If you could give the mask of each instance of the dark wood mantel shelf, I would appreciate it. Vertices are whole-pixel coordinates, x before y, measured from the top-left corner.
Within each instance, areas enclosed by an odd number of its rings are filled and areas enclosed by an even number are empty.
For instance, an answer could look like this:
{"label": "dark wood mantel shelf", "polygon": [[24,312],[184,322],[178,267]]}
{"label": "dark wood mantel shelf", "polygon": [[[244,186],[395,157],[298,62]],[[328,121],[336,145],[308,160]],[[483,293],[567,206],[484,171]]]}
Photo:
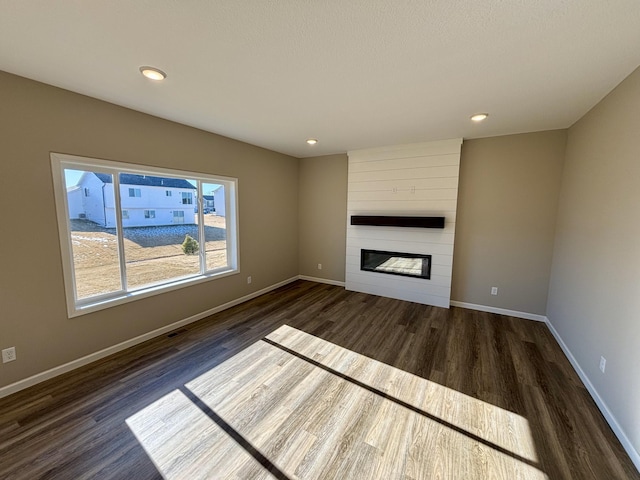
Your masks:
{"label": "dark wood mantel shelf", "polygon": [[363,226],[379,226],[402,227],[433,228],[443,229],[445,225],[445,217],[410,216],[380,216],[358,215],[353,215],[351,218],[351,225]]}

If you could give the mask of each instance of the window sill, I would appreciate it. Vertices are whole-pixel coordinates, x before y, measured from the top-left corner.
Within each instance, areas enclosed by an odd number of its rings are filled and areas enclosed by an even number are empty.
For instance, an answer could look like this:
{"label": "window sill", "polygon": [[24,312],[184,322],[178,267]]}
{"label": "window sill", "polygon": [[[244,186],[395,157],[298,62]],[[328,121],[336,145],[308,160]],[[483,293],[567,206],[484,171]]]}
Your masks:
{"label": "window sill", "polygon": [[200,275],[193,276],[162,284],[149,286],[135,291],[124,293],[120,293],[107,298],[103,297],[96,299],[89,299],[78,303],[74,306],[70,306],[68,313],[69,319],[98,311],[156,295],[176,290],[201,283],[234,275],[239,273],[239,269],[228,269],[223,271]]}

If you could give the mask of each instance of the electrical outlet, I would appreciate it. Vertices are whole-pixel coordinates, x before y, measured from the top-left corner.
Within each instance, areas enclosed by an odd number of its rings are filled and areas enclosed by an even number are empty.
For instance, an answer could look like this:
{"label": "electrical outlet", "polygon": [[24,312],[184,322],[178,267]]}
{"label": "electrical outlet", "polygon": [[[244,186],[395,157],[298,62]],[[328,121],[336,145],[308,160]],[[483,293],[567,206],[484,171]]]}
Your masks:
{"label": "electrical outlet", "polygon": [[317,269],[320,270],[322,270],[322,264],[320,263],[317,264]]}
{"label": "electrical outlet", "polygon": [[15,347],[9,347],[11,348],[3,349],[2,352],[2,359],[3,363],[7,363],[16,360],[16,351]]}
{"label": "electrical outlet", "polygon": [[498,287],[491,287],[491,295],[495,295],[494,296],[498,295]]}
{"label": "electrical outlet", "polygon": [[252,282],[252,278],[253,277],[249,276],[247,278],[247,284],[251,284]]}
{"label": "electrical outlet", "polygon": [[601,355],[599,367],[602,373],[605,373],[606,363],[606,359],[602,356]]}

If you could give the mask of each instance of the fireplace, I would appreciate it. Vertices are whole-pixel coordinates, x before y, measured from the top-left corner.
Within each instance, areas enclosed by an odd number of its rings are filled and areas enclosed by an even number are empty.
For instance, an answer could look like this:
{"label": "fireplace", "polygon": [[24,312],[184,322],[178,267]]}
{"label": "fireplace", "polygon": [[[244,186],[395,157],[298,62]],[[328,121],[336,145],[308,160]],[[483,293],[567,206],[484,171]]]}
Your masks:
{"label": "fireplace", "polygon": [[431,255],[395,252],[361,249],[361,270],[386,274],[397,275],[417,278],[430,279],[431,263]]}
{"label": "fireplace", "polygon": [[389,146],[348,152],[347,232],[345,268],[345,289],[354,291],[444,308],[450,308],[451,286],[458,190],[458,181],[462,138],[415,144]]}

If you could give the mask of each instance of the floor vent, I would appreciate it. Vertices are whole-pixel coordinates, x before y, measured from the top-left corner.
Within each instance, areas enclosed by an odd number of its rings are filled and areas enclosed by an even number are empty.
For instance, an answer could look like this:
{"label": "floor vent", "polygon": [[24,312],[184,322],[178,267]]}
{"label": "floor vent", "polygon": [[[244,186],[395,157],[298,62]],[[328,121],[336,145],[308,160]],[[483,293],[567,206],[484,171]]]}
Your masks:
{"label": "floor vent", "polygon": [[183,329],[185,328],[178,330],[172,332],[167,335],[169,338],[177,336],[187,331],[187,329]]}

